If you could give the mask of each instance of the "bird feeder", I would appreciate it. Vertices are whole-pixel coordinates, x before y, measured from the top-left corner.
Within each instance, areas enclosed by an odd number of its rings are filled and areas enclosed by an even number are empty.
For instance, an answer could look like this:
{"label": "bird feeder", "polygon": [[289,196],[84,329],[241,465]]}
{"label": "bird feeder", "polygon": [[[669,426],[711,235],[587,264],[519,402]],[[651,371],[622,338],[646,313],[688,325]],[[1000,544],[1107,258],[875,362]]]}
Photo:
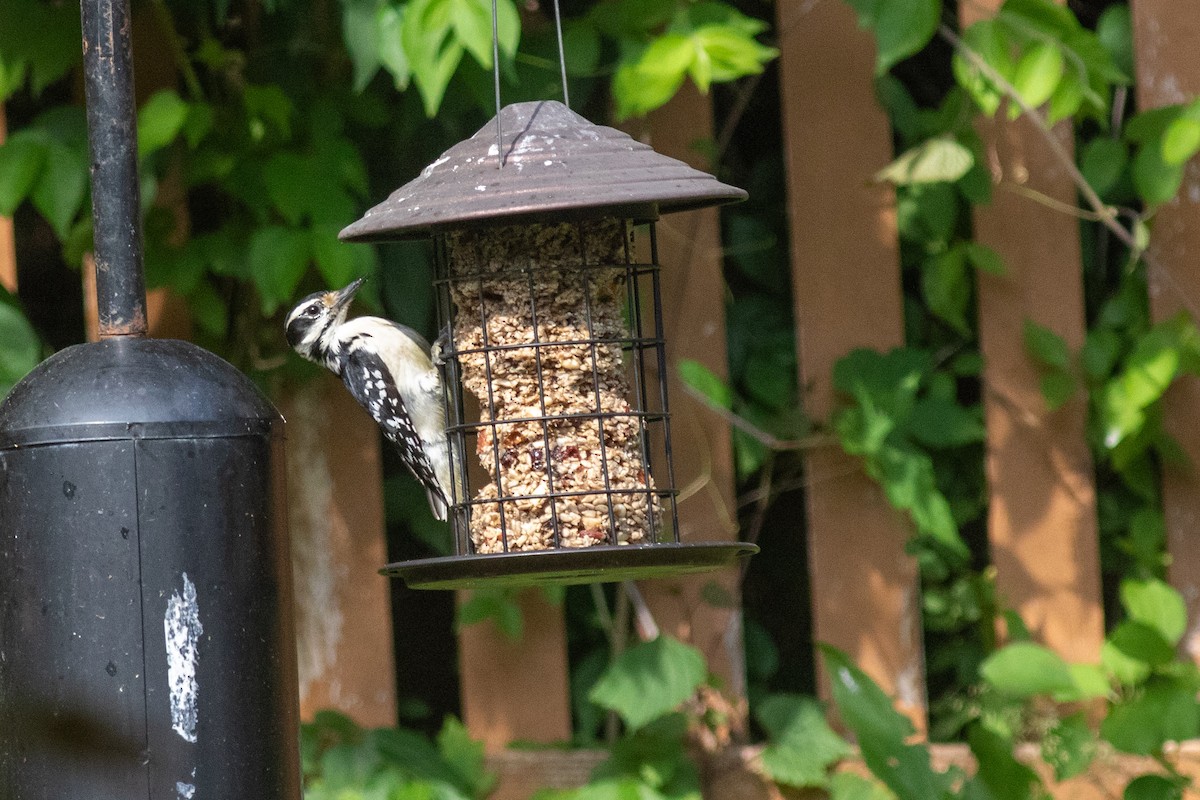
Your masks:
{"label": "bird feeder", "polygon": [[82,12],[101,341],[66,348],[39,365],[0,402],[0,796],[9,799],[123,800],[136,797],[241,800],[299,800],[298,703],[284,500],[283,419],[246,376],[214,355],[186,342],[146,339],[128,0],[84,0]]}
{"label": "bird feeder", "polygon": [[678,533],[655,222],[659,214],[744,199],[746,194],[610,128],[594,125],[556,101],[511,104],[472,137],[454,147],[340,234],[348,242],[433,237],[438,323],[443,332],[435,351],[442,365],[454,474],[451,521],[457,550],[454,556],[405,562],[386,568],[417,588],[454,588],[483,582],[502,583],[611,581],[710,569],[757,550],[747,543],[681,543]]}

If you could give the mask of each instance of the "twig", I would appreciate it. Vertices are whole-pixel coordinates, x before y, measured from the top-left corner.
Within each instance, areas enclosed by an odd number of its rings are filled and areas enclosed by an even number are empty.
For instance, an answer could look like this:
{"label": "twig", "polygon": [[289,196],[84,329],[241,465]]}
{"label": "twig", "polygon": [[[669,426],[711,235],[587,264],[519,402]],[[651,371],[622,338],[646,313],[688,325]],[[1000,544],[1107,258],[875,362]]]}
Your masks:
{"label": "twig", "polygon": [[781,452],[813,449],[837,443],[837,438],[828,434],[814,434],[798,439],[781,439],[763,430],[744,418],[715,403],[702,393],[684,382],[684,390],[735,428],[750,436],[771,450]]}
{"label": "twig", "polygon": [[164,0],[152,0],[151,5],[163,34],[167,39],[176,66],[180,73],[191,100],[196,101],[203,99],[203,91],[197,75],[190,61],[174,23],[171,13]]}

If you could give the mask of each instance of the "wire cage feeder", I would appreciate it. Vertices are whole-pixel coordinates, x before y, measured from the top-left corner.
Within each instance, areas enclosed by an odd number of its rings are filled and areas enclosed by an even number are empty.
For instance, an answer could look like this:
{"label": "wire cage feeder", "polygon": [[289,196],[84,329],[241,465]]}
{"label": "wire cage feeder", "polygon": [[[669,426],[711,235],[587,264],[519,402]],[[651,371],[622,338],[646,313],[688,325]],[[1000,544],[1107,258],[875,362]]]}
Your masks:
{"label": "wire cage feeder", "polygon": [[440,360],[454,473],[450,507],[456,555],[390,564],[384,570],[418,588],[458,588],[480,584],[571,583],[625,580],[712,569],[758,550],[750,543],[688,543],[680,542],[666,381],[667,375],[655,223],[659,214],[745,199],[746,194],[610,128],[594,125],[556,101],[511,104],[474,136],[447,151],[417,177],[340,233],[345,241],[373,241],[433,236]]}

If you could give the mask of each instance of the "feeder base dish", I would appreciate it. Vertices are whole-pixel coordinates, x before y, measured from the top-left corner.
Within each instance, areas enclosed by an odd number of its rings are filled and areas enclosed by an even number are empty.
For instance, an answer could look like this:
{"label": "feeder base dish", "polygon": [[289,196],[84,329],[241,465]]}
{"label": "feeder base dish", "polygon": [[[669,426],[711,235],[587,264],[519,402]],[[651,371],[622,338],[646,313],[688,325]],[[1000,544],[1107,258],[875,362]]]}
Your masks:
{"label": "feeder base dish", "polygon": [[387,565],[380,572],[385,576],[402,578],[412,589],[455,589],[535,585],[561,585],[626,581],[704,572],[728,565],[759,551],[756,545],[740,542],[670,543],[649,545],[599,546],[575,549],[563,548],[537,551],[441,557],[400,562]]}

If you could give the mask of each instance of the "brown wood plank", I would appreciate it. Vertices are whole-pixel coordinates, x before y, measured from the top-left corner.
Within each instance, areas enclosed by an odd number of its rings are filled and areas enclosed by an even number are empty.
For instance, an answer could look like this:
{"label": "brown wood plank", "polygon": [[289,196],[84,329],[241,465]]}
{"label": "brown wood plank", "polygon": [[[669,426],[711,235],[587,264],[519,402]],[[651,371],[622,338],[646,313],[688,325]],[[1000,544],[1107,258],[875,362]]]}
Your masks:
{"label": "brown wood plank", "polygon": [[[1068,174],[1026,118],[1009,123],[1000,116],[979,124],[995,188],[992,204],[975,208],[975,239],[999,252],[1008,270],[1004,277],[979,273],[979,313],[987,436],[986,467],[989,485],[989,537],[1000,603],[1017,611],[1036,638],[1071,661],[1097,662],[1103,637],[1098,538],[1092,460],[1085,438],[1086,400],[1081,394],[1055,412],[1048,411],[1040,392],[1040,373],[1025,351],[1022,326],[1027,318],[1062,335],[1073,351],[1082,345],[1085,329],[1078,220],[1018,194],[1011,186],[1025,187],[1068,205],[1076,205],[1076,192]],[[1000,6],[998,0],[972,1],[959,4],[964,27]],[[1062,125],[1055,132],[1070,146],[1071,128]]]}
{"label": "brown wood plank", "polygon": [[[1177,383],[1165,397],[1165,428],[1180,444],[1191,462],[1186,466],[1166,465],[1163,475],[1163,494],[1169,551],[1172,559],[1168,570],[1170,582],[1186,596],[1193,625],[1181,646],[1195,658],[1200,659],[1200,634],[1195,621],[1200,610],[1200,538],[1194,534],[1200,513],[1200,428],[1195,424],[1196,409],[1200,407],[1200,380],[1190,376]],[[1134,26],[1138,107],[1145,109],[1192,100],[1200,94],[1200,61],[1196,60],[1195,47],[1200,38],[1200,18],[1190,6],[1169,0],[1135,0],[1131,5]],[[1156,320],[1166,319],[1185,309],[1195,318],[1200,297],[1200,275],[1195,267],[1200,254],[1200,165],[1194,160],[1187,168],[1184,186],[1176,198],[1159,210],[1154,220],[1149,253],[1158,266],[1148,272],[1151,311]]]}
{"label": "brown wood plank", "polygon": [[[0,215],[0,285],[12,293],[17,293],[17,268],[13,222],[11,218]],[[4,144],[7,134],[7,122],[4,104],[0,101],[0,144]]]}
{"label": "brown wood plank", "polygon": [[376,426],[333,376],[324,376],[296,388],[278,401],[286,420],[289,520],[296,605],[296,620],[301,716],[310,720],[315,711],[333,707],[366,726],[389,726],[397,723],[389,582],[377,572],[387,561],[384,534],[380,440]]}
{"label": "brown wood plank", "polygon": [[[488,753],[498,753],[514,741],[550,743],[570,740],[572,730],[565,625],[561,607],[548,602],[540,591],[528,589],[516,596],[523,615],[523,637],[518,641],[511,641],[489,620],[466,626],[459,632],[459,658],[463,719],[472,737],[483,742]],[[459,593],[460,604],[468,598],[467,593]]]}
{"label": "brown wood plank", "polygon": [[[725,294],[718,209],[712,208],[664,216],[657,225],[667,355],[675,484],[681,491],[678,507],[681,538],[686,541],[732,541],[737,535],[731,436],[730,427],[685,391],[675,366],[684,358],[698,361],[723,378],[728,372],[725,332],[724,303]],[[713,582],[727,598],[740,599],[740,569],[735,566],[711,573],[643,582],[642,592],[661,630],[701,649],[711,669],[735,695],[745,693],[740,608],[717,608],[701,599],[704,587]],[[646,132],[650,143],[659,152],[706,171],[712,170],[705,148],[713,138],[712,101],[688,82],[667,105],[649,115]]]}
{"label": "brown wood plank", "polygon": [[[858,29],[852,8],[846,3],[779,0],[778,15],[793,279],[801,376],[807,412],[815,419],[826,420],[835,403],[831,377],[833,363],[857,346],[887,350],[904,343],[894,196],[889,188],[871,184],[871,175],[892,159],[891,130],[873,92],[874,42],[870,35]],[[900,708],[924,728],[925,698],[917,568],[903,550],[911,530],[905,519],[891,508],[879,487],[863,473],[859,464],[834,445],[816,449],[806,456],[809,553],[815,638],[843,649],[896,700]]]}

